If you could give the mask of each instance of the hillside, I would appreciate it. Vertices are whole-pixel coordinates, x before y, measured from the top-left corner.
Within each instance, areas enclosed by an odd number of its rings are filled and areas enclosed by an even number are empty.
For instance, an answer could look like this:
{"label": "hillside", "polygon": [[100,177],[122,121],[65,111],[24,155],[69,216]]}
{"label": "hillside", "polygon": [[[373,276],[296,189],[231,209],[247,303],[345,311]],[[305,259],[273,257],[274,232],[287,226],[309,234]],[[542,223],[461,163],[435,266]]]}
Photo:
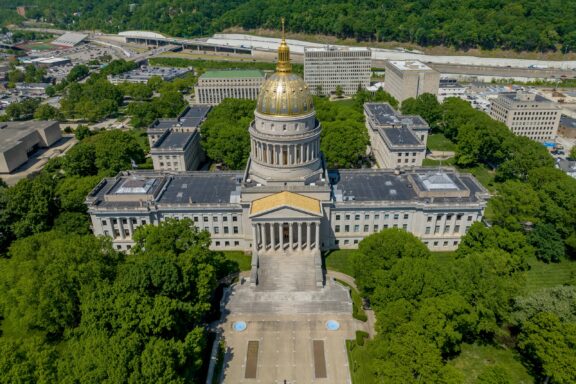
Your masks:
{"label": "hillside", "polygon": [[[175,36],[196,36],[212,34],[226,28],[238,26],[246,29],[261,28],[277,28],[280,16],[287,17],[287,27],[290,32],[331,35],[341,38],[354,38],[360,41],[395,41],[430,46],[444,45],[464,49],[472,48],[493,49],[497,48],[527,51],[576,51],[576,19],[568,16],[576,14],[576,2],[556,0],[537,1],[531,0],[296,0],[290,2],[275,0],[134,0],[135,7],[125,0],[28,0],[27,17],[52,22],[61,27],[72,27],[76,29],[98,29],[109,32],[131,29],[155,30]],[[11,12],[4,11],[0,21],[17,20],[14,8],[23,3],[19,0],[6,0],[1,7],[12,8]]]}

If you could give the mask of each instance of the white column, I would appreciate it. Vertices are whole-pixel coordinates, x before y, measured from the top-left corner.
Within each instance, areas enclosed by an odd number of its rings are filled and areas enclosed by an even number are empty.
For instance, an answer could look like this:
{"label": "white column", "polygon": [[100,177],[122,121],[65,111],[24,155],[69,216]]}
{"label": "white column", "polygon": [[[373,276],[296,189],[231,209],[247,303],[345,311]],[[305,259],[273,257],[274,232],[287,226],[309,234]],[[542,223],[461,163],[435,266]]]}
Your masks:
{"label": "white column", "polygon": [[273,251],[276,247],[277,242],[276,237],[276,226],[274,223],[270,223],[271,233],[271,248]]}
{"label": "white column", "polygon": [[297,249],[300,250],[302,250],[302,235],[303,233],[302,222],[298,222],[298,245]]}
{"label": "white column", "polygon": [[315,234],[315,248],[318,249],[320,248],[320,224],[318,223],[315,224],[316,229]]}
{"label": "white column", "polygon": [[122,222],[122,218],[118,218],[118,222],[120,231],[120,235],[122,239],[126,239],[125,238],[124,228]]}
{"label": "white column", "polygon": [[266,250],[267,248],[267,233],[266,231],[267,223],[263,223],[262,225],[261,223],[262,230],[263,248],[263,250]]}
{"label": "white column", "polygon": [[284,244],[283,231],[283,227],[284,223],[279,223],[279,236],[280,250],[284,250]]}
{"label": "white column", "polygon": [[294,243],[293,224],[295,223],[291,222],[289,224],[289,246],[290,250],[293,250]]}
{"label": "white column", "polygon": [[132,221],[132,218],[128,218],[128,222],[130,234],[131,237],[133,237],[134,233],[134,229]]}
{"label": "white column", "polygon": [[307,249],[310,249],[311,245],[310,237],[311,235],[311,228],[310,223],[306,223],[306,237]]}
{"label": "white column", "polygon": [[257,254],[257,250],[258,248],[257,244],[258,240],[257,237],[256,224],[252,224],[252,233],[253,237],[252,246],[252,250],[254,255]]}

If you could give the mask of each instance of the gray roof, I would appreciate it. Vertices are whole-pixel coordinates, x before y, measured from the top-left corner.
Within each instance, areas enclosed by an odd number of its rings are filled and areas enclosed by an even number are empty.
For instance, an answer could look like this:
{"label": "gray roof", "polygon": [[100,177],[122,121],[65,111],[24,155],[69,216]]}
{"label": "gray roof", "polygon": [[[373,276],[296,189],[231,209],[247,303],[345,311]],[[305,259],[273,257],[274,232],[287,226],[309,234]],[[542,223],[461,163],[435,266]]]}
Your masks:
{"label": "gray roof", "polygon": [[411,146],[422,145],[419,139],[415,136],[411,130],[405,127],[401,127],[399,128],[389,128],[379,129],[379,133],[387,138],[390,143],[395,146]]}
{"label": "gray roof", "polygon": [[17,122],[0,122],[0,152],[6,151],[14,147],[15,145],[33,132],[41,129],[45,129],[56,123],[55,121],[19,121]]}
{"label": "gray roof", "polygon": [[192,105],[185,110],[179,118],[178,121],[182,126],[187,127],[198,127],[200,124],[206,117],[212,106],[204,105]]}
{"label": "gray roof", "polygon": [[[425,190],[434,190],[439,192],[445,187],[441,183],[437,183],[435,179],[440,171],[430,168],[421,168],[411,172],[397,175],[391,170],[382,169],[376,170],[336,170],[330,172],[331,181],[336,177],[335,188],[343,192],[343,198],[344,202],[356,201],[361,202],[409,201],[430,200],[430,198],[419,197],[408,179],[408,175],[413,175],[414,180]],[[487,192],[471,175],[456,173],[452,170],[442,169],[443,177],[451,181],[450,186],[447,190],[468,190],[472,193],[467,197],[434,197],[433,201],[437,203],[478,202],[483,200]],[[429,188],[423,182],[431,177],[431,184],[437,184],[437,188]]]}
{"label": "gray roof", "polygon": [[[89,205],[101,208],[139,207],[141,201],[124,201],[112,198],[133,194],[151,196],[152,204],[229,204],[231,193],[239,187],[242,179],[242,172],[210,172],[202,171],[173,173],[152,171],[126,171],[113,178],[104,179],[88,196],[87,201]],[[109,195],[112,199],[106,199]],[[134,200],[139,200],[136,196]]]}
{"label": "gray roof", "polygon": [[378,125],[390,125],[399,124],[400,120],[397,116],[397,112],[387,103],[366,103],[365,106],[373,116],[375,120]]}
{"label": "gray roof", "polygon": [[566,128],[572,129],[576,129],[576,119],[570,117],[565,115],[562,115],[560,119],[560,125]]}
{"label": "gray roof", "polygon": [[[517,92],[504,92],[499,94],[499,95],[507,98],[515,102],[526,102],[528,101],[520,100],[517,97]],[[551,103],[552,105],[553,102],[546,98],[537,94],[534,94],[535,98],[534,101],[537,102],[544,102]]]}
{"label": "gray roof", "polygon": [[154,149],[166,149],[183,150],[189,142],[197,133],[196,131],[192,132],[178,132],[170,131],[165,135],[155,142],[153,146]]}

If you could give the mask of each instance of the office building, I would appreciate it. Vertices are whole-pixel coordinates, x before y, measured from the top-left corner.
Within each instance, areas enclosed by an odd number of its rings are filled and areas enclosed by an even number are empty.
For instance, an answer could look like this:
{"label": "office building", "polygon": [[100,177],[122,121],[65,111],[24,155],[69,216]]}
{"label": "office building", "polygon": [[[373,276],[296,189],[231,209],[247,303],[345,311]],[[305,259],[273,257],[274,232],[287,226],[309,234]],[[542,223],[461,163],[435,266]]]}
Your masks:
{"label": "office building", "polygon": [[306,47],[304,50],[304,80],[314,94],[319,95],[327,95],[335,93],[338,86],[342,88],[343,94],[348,95],[353,95],[360,89],[364,89],[370,85],[371,71],[371,51],[367,48],[356,48],[352,47],[342,48],[328,46],[324,48],[312,48]]}
{"label": "office building", "polygon": [[385,65],[385,83],[384,90],[390,94],[400,102],[410,98],[416,98],[425,93],[429,93],[436,96],[438,93],[440,74],[436,71],[423,63],[419,61],[387,61]]}
{"label": "office building", "polygon": [[257,99],[260,89],[265,79],[264,72],[257,70],[222,70],[218,71],[209,71],[200,76],[197,84],[195,88],[196,102],[200,104],[216,105],[226,98],[248,99],[255,100]]}

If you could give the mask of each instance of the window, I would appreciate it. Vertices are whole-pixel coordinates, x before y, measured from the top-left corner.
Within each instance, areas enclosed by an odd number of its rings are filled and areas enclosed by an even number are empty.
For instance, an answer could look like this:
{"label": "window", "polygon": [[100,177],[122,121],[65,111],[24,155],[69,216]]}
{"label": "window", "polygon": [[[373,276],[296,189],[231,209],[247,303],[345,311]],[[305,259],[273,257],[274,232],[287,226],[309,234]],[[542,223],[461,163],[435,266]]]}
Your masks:
{"label": "window", "polygon": [[374,220],[379,220],[380,216],[379,214],[375,214],[374,216]]}
{"label": "window", "polygon": [[238,221],[238,217],[237,216],[233,216],[232,219],[233,222],[237,222]]}
{"label": "window", "polygon": [[453,214],[447,214],[447,215],[446,219],[449,220],[451,220],[453,216]]}
{"label": "window", "polygon": [[205,226],[204,229],[205,231],[209,231],[211,229],[207,226]]}
{"label": "window", "polygon": [[358,244],[358,240],[354,240],[353,244],[354,242],[354,244]]}
{"label": "window", "polygon": [[198,216],[194,216],[193,219],[194,222],[198,222]]}
{"label": "window", "polygon": [[449,233],[451,228],[449,227],[451,226],[446,226],[444,229],[444,233]]}
{"label": "window", "polygon": [[444,241],[443,244],[443,246],[448,246],[448,241]]}
{"label": "window", "polygon": [[349,244],[349,240],[344,240],[344,244],[347,245]]}
{"label": "window", "polygon": [[345,217],[346,220],[350,220],[350,215],[348,214],[346,214]]}
{"label": "window", "polygon": [[382,227],[385,229],[389,228],[388,224],[386,224]]}
{"label": "window", "polygon": [[127,245],[126,249],[127,247],[127,250],[129,250],[131,249],[131,245]]}
{"label": "window", "polygon": [[124,235],[125,237],[129,237],[130,235],[129,231],[128,229],[124,229]]}
{"label": "window", "polygon": [[364,225],[364,232],[368,232],[369,230],[369,225]]}
{"label": "window", "polygon": [[213,218],[213,222],[218,222],[219,220],[218,221],[218,216],[214,216]]}
{"label": "window", "polygon": [[336,220],[340,220],[340,215],[336,215]]}
{"label": "window", "polygon": [[378,232],[379,228],[379,226],[378,225],[374,225],[374,232]]}
{"label": "window", "polygon": [[365,220],[369,220],[370,219],[370,215],[369,214],[365,214]]}
{"label": "window", "polygon": [[440,231],[440,226],[438,225],[436,226],[435,227],[434,234],[438,234]]}
{"label": "window", "polygon": [[427,222],[431,222],[432,221],[432,217],[430,216],[427,217]]}
{"label": "window", "polygon": [[109,236],[109,231],[105,230],[104,233],[105,236]]}
{"label": "window", "polygon": [[235,241],[234,244],[234,246],[239,246],[239,241]]}
{"label": "window", "polygon": [[340,243],[339,239],[338,241],[337,239],[335,242],[336,245],[339,245]]}
{"label": "window", "polygon": [[457,220],[461,220],[463,216],[463,214],[457,214],[456,218]]}
{"label": "window", "polygon": [[102,220],[102,225],[105,226],[107,225],[107,221],[106,220]]}
{"label": "window", "polygon": [[472,221],[473,217],[474,216],[469,215],[471,216],[468,216],[467,220],[468,222]]}
{"label": "window", "polygon": [[225,245],[227,248],[230,244],[230,242],[229,241],[225,241]]}
{"label": "window", "polygon": [[454,227],[454,232],[458,233],[459,231],[460,233],[460,227],[461,226],[457,225]]}
{"label": "window", "polygon": [[229,232],[229,227],[223,227],[224,231],[224,234],[228,234]]}
{"label": "window", "polygon": [[225,222],[229,221],[228,220],[228,217],[226,216],[224,216],[222,221]]}
{"label": "window", "polygon": [[336,225],[335,227],[335,231],[336,233],[340,232],[340,225]]}
{"label": "window", "polygon": [[385,220],[389,219],[389,214],[385,214],[384,217],[384,219],[387,219]]}
{"label": "window", "polygon": [[405,230],[407,230],[407,224],[403,224],[402,228]]}
{"label": "window", "polygon": [[355,220],[358,221],[356,220],[360,220],[360,215],[358,214],[355,215]]}
{"label": "window", "polygon": [[350,230],[350,226],[349,225],[345,225],[345,232],[349,232]]}
{"label": "window", "polygon": [[208,222],[209,220],[208,216],[203,216],[203,222]]}
{"label": "window", "polygon": [[219,227],[214,227],[214,234],[219,234]]}
{"label": "window", "polygon": [[112,219],[112,222],[115,226],[118,222],[117,221],[117,219]]}
{"label": "window", "polygon": [[404,219],[408,219],[409,217],[409,215],[408,214],[404,214]]}
{"label": "window", "polygon": [[434,241],[433,245],[436,247],[437,245],[438,247],[438,241]]}
{"label": "window", "polygon": [[354,232],[359,232],[360,227],[358,226],[360,225],[354,225]]}
{"label": "window", "polygon": [[442,214],[438,214],[436,218],[437,220],[441,220],[443,215]]}
{"label": "window", "polygon": [[426,227],[425,232],[425,234],[430,234],[431,230],[431,228],[430,227]]}
{"label": "window", "polygon": [[137,224],[137,219],[133,218],[131,220],[132,225],[133,224]]}
{"label": "window", "polygon": [[116,238],[120,236],[120,231],[117,229],[115,229],[114,232],[114,237],[116,237]]}
{"label": "window", "polygon": [[220,246],[220,241],[216,241],[215,244],[217,247]]}
{"label": "window", "polygon": [[122,245],[118,245],[116,246],[118,250],[121,250],[122,249],[121,246]]}
{"label": "window", "polygon": [[453,244],[455,246],[459,245],[458,244],[458,241],[454,241]]}
{"label": "window", "polygon": [[146,225],[146,220],[141,220],[141,225]]}
{"label": "window", "polygon": [[399,214],[394,214],[394,220],[397,220],[399,218]]}
{"label": "window", "polygon": [[237,226],[234,226],[233,228],[233,232],[234,234],[238,234],[239,232],[239,230]]}

